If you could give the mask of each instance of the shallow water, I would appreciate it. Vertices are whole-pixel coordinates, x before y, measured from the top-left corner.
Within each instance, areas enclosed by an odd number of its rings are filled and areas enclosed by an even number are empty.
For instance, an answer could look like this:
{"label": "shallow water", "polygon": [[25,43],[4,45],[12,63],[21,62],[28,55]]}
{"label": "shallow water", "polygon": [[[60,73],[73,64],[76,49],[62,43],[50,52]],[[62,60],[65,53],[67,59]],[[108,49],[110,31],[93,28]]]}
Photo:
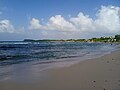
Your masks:
{"label": "shallow water", "polygon": [[45,76],[45,74],[43,74],[40,72],[49,68],[58,67],[68,66],[74,63],[76,63],[83,60],[94,58],[101,56],[114,50],[115,50],[116,45],[112,45],[103,43],[89,43],[71,42],[42,42],[38,43],[16,42],[1,42],[0,45],[0,81],[11,80],[23,81],[27,81],[31,80],[31,81],[40,79],[40,78]]}

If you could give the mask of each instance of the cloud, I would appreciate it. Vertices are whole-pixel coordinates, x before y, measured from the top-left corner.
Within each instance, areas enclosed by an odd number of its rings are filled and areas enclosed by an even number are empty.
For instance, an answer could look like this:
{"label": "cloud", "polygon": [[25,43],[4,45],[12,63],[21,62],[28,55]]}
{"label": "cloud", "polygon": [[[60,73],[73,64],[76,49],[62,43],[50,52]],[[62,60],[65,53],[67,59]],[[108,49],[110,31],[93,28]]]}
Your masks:
{"label": "cloud", "polygon": [[100,29],[106,31],[104,32],[113,33],[118,33],[119,32],[120,34],[120,7],[110,6],[105,7],[107,6],[101,6],[101,8],[98,12],[97,15],[97,19],[93,22],[95,22],[96,29],[102,28]]}
{"label": "cloud", "polygon": [[95,21],[91,20],[93,19],[88,16],[89,15],[84,15],[81,11],[77,16],[78,17],[74,17],[70,18],[70,20],[74,26],[75,26],[77,31],[88,31],[93,29],[94,27],[93,22]]}
{"label": "cloud", "polygon": [[34,18],[32,18],[31,22],[30,20],[30,25],[29,29],[41,29],[42,27],[42,25],[41,25],[39,20]]}
{"label": "cloud", "polygon": [[6,32],[13,33],[14,32],[14,28],[10,21],[6,19],[4,20],[0,20],[0,32]]}
{"label": "cloud", "polygon": [[40,20],[36,19],[37,18],[32,18],[31,22],[30,20],[30,25],[29,29],[42,30],[56,30],[69,31],[74,31],[75,29],[74,25],[68,21],[64,19],[61,15],[55,15],[57,16],[53,16],[51,17],[46,25],[42,25]]}
{"label": "cloud", "polygon": [[84,14],[83,12],[79,12],[78,15],[77,15],[73,17],[70,15],[67,20],[61,15],[56,15],[49,18],[47,22],[43,22],[45,21],[43,19],[39,19],[35,18],[30,19],[29,25],[28,27],[32,30],[27,30],[29,28],[22,27],[14,27],[10,20],[5,19],[1,20],[0,21],[0,37],[5,37],[10,35],[8,34],[15,36],[15,35],[21,38],[33,38],[37,39],[52,38],[60,39],[77,38],[87,38],[96,37],[105,36],[109,36],[117,34],[120,34],[120,7],[114,6],[110,6],[110,5],[108,6],[101,6],[100,9],[96,9],[98,10],[95,16],[96,19],[92,19],[89,15]]}
{"label": "cloud", "polygon": [[57,30],[68,31],[74,31],[75,29],[74,25],[70,22],[66,20],[60,15],[56,15],[56,16],[50,18],[48,24],[47,25],[47,29],[53,30]]}
{"label": "cloud", "polygon": [[75,17],[69,17],[69,19],[67,20],[63,17],[61,15],[57,15],[50,17],[50,18],[46,24],[43,24],[41,20],[34,18],[31,19],[29,29],[38,30],[56,30],[56,31],[58,30],[62,32],[66,32],[70,31],[82,34],[86,33],[90,34],[88,33],[106,33],[113,34],[120,33],[120,7],[113,6],[111,5],[112,6],[108,5],[110,6],[101,6],[101,8],[97,11],[96,15],[96,19],[95,20],[89,17],[89,15],[86,15],[81,12]]}

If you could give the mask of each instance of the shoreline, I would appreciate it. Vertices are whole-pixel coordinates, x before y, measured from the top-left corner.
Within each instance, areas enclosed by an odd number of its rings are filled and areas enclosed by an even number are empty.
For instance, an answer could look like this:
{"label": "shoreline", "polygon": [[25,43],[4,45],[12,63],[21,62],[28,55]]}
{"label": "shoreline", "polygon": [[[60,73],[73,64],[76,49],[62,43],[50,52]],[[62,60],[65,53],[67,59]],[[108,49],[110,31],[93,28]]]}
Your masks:
{"label": "shoreline", "polygon": [[92,59],[87,59],[89,60],[82,61],[78,63],[68,67],[54,68],[47,70],[48,74],[48,78],[45,80],[38,82],[40,81],[33,83],[28,83],[10,82],[0,82],[0,90],[119,90],[120,88],[120,71],[119,73],[120,67],[120,50],[117,50],[110,53],[111,54],[104,55],[104,56]]}

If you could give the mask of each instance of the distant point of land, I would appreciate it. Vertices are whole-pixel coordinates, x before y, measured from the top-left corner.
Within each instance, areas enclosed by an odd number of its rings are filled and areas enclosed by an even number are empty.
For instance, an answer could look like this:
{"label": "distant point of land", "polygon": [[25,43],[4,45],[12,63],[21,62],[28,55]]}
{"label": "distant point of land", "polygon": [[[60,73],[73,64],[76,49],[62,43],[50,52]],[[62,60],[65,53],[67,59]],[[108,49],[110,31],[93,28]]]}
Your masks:
{"label": "distant point of land", "polygon": [[115,43],[120,43],[120,35],[116,35],[113,37],[114,36],[109,37],[105,37],[95,38],[96,37],[89,39],[68,39],[66,40],[62,39],[58,40],[50,39],[36,40],[30,39],[24,39],[24,42],[99,42],[110,43],[117,42]]}

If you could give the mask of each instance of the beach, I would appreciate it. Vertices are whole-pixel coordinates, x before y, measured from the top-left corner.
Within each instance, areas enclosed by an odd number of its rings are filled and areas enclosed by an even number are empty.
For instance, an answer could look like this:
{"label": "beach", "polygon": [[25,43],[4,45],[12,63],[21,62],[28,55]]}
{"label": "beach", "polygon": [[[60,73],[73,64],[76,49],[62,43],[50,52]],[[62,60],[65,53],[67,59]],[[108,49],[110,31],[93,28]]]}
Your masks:
{"label": "beach", "polygon": [[0,0],[0,90],[120,90],[120,0],[73,0],[24,0],[24,2],[21,0]]}
{"label": "beach", "polygon": [[[116,50],[118,51],[114,51],[111,53],[101,57],[87,60],[79,62],[78,64],[75,64],[71,66],[67,67],[55,68],[47,70],[48,74],[49,77],[44,80],[31,83],[24,83],[8,81],[0,82],[0,90],[120,90],[120,50]],[[47,72],[45,71],[44,71],[42,72]]]}

